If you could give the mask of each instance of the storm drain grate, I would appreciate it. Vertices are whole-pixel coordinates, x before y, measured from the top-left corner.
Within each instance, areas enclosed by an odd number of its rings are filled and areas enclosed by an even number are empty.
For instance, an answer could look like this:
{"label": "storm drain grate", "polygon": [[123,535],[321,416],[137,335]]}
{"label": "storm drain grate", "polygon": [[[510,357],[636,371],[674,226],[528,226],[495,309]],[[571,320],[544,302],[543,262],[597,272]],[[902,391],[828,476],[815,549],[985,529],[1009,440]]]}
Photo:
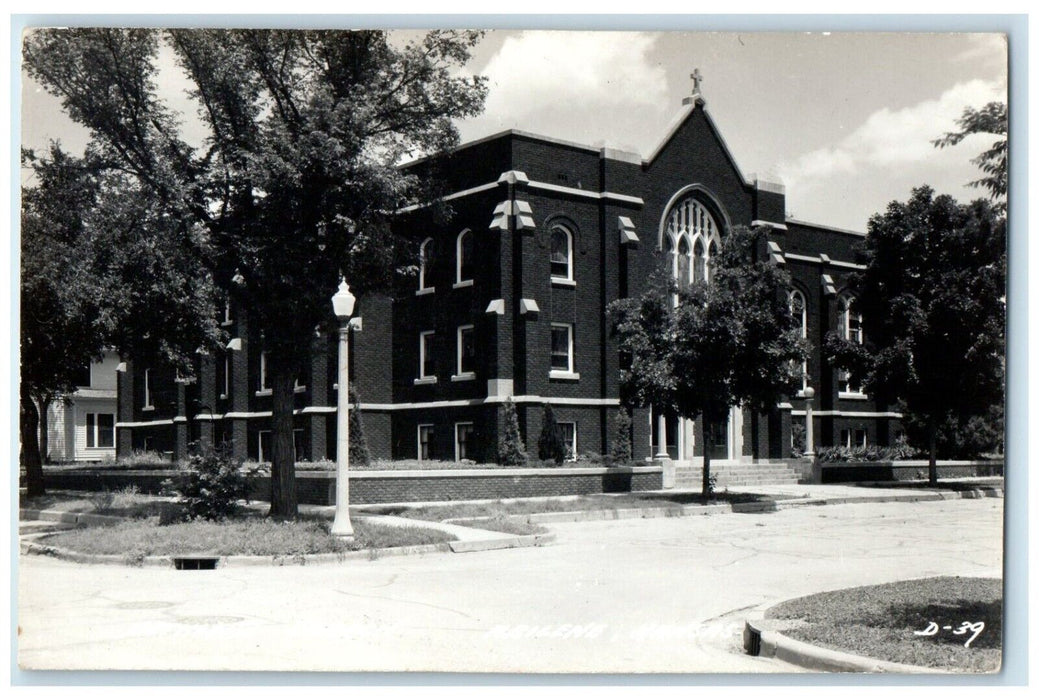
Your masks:
{"label": "storm drain grate", "polygon": [[217,557],[175,557],[173,561],[176,570],[211,570],[215,569],[219,558]]}

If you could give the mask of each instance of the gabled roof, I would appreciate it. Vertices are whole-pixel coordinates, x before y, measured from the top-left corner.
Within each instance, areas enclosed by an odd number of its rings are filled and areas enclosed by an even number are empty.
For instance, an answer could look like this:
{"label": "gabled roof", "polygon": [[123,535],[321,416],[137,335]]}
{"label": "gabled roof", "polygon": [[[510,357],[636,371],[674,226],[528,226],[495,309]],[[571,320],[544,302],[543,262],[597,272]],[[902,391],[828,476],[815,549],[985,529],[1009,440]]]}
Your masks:
{"label": "gabled roof", "polygon": [[699,106],[707,122],[708,126],[718,141],[729,163],[744,185],[749,187],[753,185],[744,175],[716,124],[706,108],[706,101],[699,96],[684,103],[681,110],[672,121],[665,135],[649,157],[643,161],[644,165],[649,165],[655,160],[675,136],[680,129],[693,115]]}

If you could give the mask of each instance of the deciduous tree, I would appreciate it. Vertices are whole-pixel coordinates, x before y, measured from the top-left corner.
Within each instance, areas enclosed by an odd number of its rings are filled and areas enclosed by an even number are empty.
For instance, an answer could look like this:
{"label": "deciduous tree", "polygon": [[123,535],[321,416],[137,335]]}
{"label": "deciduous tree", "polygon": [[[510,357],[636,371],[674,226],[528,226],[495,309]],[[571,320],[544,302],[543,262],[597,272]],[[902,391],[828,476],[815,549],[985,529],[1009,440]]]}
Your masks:
{"label": "deciduous tree", "polygon": [[213,346],[219,336],[213,317],[213,287],[195,253],[197,245],[183,246],[192,237],[172,235],[169,219],[154,207],[149,194],[89,154],[84,158],[73,157],[54,144],[45,155],[23,151],[22,166],[31,171],[31,184],[22,190],[21,305],[21,370],[22,458],[27,470],[27,489],[34,494],[42,492],[41,454],[36,435],[45,433],[47,403],[75,392],[78,373],[107,348],[122,354],[155,357],[187,374],[197,349]]}
{"label": "deciduous tree", "polygon": [[966,428],[973,417],[985,416],[1002,401],[1004,381],[1005,321],[1005,222],[984,199],[962,206],[946,195],[935,197],[931,187],[916,188],[907,202],[891,202],[885,213],[872,216],[862,254],[866,269],[851,276],[849,285],[863,318],[864,343],[850,343],[831,334],[824,347],[832,362],[850,371],[853,379],[881,403],[899,402],[910,423],[924,426],[929,456],[929,483],[936,486],[939,431],[950,421],[960,429]]}
{"label": "deciduous tree", "polygon": [[956,145],[969,136],[975,134],[989,134],[1001,137],[996,139],[988,149],[971,161],[987,175],[968,184],[973,187],[980,187],[988,190],[997,213],[1005,213],[1008,181],[1008,167],[1007,163],[1008,149],[1008,116],[1006,102],[991,102],[979,110],[967,106],[958,121],[959,131],[949,132],[932,142],[935,147],[942,148]]}
{"label": "deciduous tree", "polygon": [[[205,246],[198,251],[218,283],[248,315],[251,327],[262,333],[272,391],[272,516],[294,519],[297,509],[292,442],[293,381],[316,327],[331,327],[330,297],[342,275],[360,295],[388,283],[394,259],[390,220],[400,206],[430,197],[430,181],[397,167],[403,157],[445,152],[458,141],[452,118],[472,116],[482,108],[484,82],[458,73],[480,35],[472,32],[434,32],[400,47],[379,31],[58,29],[33,31],[24,42],[25,62],[30,74],[61,99],[70,117],[92,129],[94,150],[149,191],[165,216],[179,222],[181,231],[203,230]],[[157,88],[159,55],[172,56],[183,71],[207,132],[204,143],[190,145],[177,118]]]}
{"label": "deciduous tree", "polygon": [[631,366],[622,372],[623,393],[629,400],[653,405],[657,410],[674,410],[680,417],[703,419],[704,429],[702,498],[707,501],[711,495],[710,460],[712,433],[708,426],[724,423],[732,406],[740,405],[756,411],[769,411],[785,396],[794,393],[800,381],[800,367],[807,350],[788,305],[789,275],[770,262],[765,250],[765,230],[734,227],[723,240],[721,255],[715,261],[708,280],[677,287],[673,284],[655,284],[640,298],[618,300],[609,307],[618,344]]}

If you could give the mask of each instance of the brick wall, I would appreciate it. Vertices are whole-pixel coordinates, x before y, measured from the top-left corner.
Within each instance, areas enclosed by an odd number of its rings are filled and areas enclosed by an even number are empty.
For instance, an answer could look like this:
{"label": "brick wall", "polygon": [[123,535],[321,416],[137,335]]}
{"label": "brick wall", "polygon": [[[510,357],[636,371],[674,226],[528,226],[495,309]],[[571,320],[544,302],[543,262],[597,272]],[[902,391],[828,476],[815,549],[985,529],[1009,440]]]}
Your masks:
{"label": "brick wall", "polygon": [[[662,487],[662,473],[659,467],[625,467],[595,469],[449,470],[418,472],[352,472],[350,482],[351,503],[360,504],[428,501],[445,501],[587,494],[655,490]],[[171,471],[123,471],[77,470],[45,473],[46,488],[74,490],[117,490],[135,484],[143,493],[159,493],[162,482],[176,473]],[[330,472],[301,472],[296,475],[298,497],[300,504],[327,505],[334,503],[335,475]],[[251,479],[250,498],[267,501],[270,491],[269,477]]]}

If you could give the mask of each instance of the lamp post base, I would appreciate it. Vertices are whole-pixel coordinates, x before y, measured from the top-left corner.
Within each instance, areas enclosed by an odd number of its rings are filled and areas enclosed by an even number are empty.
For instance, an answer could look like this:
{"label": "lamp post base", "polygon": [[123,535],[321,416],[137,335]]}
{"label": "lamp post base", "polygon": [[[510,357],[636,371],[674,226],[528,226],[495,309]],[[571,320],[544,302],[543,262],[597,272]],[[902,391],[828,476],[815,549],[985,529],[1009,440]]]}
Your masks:
{"label": "lamp post base", "polygon": [[334,520],[330,530],[331,535],[340,539],[350,540],[354,539],[354,531],[348,516],[343,518],[338,517]]}

